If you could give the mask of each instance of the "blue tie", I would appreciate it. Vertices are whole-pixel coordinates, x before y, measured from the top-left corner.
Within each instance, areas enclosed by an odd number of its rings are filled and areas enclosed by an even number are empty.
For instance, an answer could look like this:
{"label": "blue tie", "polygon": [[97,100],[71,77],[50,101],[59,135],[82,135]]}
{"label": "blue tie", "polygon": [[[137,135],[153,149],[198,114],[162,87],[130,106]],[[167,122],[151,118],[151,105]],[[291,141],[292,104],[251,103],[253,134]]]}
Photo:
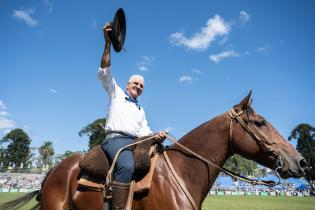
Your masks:
{"label": "blue tie", "polygon": [[135,104],[140,111],[141,107],[139,103],[138,104],[138,100],[132,98],[126,90],[125,93],[127,96],[126,95],[125,100],[129,101],[130,102]]}

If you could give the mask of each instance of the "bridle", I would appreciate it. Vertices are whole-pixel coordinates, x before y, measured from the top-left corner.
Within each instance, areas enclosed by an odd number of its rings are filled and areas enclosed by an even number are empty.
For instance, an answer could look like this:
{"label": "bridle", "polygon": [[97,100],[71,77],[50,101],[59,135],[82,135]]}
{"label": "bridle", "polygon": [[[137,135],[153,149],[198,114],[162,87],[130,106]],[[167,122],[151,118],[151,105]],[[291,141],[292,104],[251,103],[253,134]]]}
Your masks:
{"label": "bridle", "polygon": [[[276,151],[275,151],[270,147],[268,142],[266,139],[262,138],[259,137],[243,120],[240,116],[241,115],[245,112],[242,110],[239,112],[237,113],[233,108],[229,110],[228,113],[230,117],[229,130],[229,141],[232,146],[233,123],[234,120],[238,121],[241,125],[256,141],[260,147],[263,151],[268,153],[272,153],[278,156],[280,155],[280,153]],[[259,133],[261,132],[257,131],[255,131]]]}
{"label": "bridle", "polygon": [[[277,157],[275,163],[275,167],[274,171],[276,172],[276,176],[280,179],[279,180],[277,184],[280,184],[281,182],[280,176],[278,170],[279,170],[284,167],[284,163],[280,152],[276,151],[271,147],[266,139],[262,138],[259,137],[243,120],[240,116],[245,112],[242,109],[240,112],[236,112],[234,108],[233,108],[228,111],[228,115],[230,116],[229,131],[229,142],[232,153],[234,153],[234,152],[232,141],[233,127],[233,122],[234,120],[238,121],[245,130],[255,139],[257,143],[263,151],[269,153],[273,154]],[[259,133],[261,132],[257,131],[255,131]]]}

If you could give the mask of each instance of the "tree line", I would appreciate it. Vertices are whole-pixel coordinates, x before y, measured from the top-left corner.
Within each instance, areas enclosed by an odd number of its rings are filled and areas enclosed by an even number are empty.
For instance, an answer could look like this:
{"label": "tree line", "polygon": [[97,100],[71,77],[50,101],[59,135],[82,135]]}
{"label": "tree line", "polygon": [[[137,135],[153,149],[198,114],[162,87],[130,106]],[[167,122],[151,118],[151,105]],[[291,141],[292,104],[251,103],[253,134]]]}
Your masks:
{"label": "tree line", "polygon": [[[27,133],[21,129],[18,128],[11,131],[3,137],[0,141],[0,167],[10,169],[17,169],[39,168],[43,168],[47,170],[57,163],[73,154],[71,151],[67,151],[63,154],[55,154],[52,141],[44,141],[42,145],[38,148],[34,147],[30,147],[31,140]],[[36,157],[35,158],[35,154],[36,150],[40,156]]]}
{"label": "tree line", "polygon": [[[31,142],[31,139],[23,129],[17,128],[11,131],[4,136],[0,141],[0,168],[8,169],[20,169],[39,168],[47,170],[60,162],[64,159],[70,156],[75,153],[80,152],[84,153],[86,151],[66,151],[62,154],[55,154],[55,152],[52,141],[47,140],[43,142],[41,146],[37,148],[30,146]],[[105,124],[105,118],[101,118],[94,121],[81,129],[78,134],[81,137],[86,134],[89,138],[89,150],[97,145],[101,144],[105,136],[105,132],[103,127]],[[36,152],[38,152],[38,156],[36,156]]]}
{"label": "tree line", "polygon": [[[55,154],[52,141],[44,141],[42,145],[38,149],[39,157],[35,158],[34,149],[30,148],[31,139],[23,129],[17,128],[5,135],[0,141],[0,159],[1,167],[11,167],[15,163],[15,167],[26,168],[36,160],[36,167],[45,167],[49,168],[76,152],[68,151],[62,154]],[[290,140],[296,140],[297,144],[296,148],[303,156],[307,160],[308,168],[305,174],[305,178],[312,184],[315,179],[315,127],[305,123],[303,123],[298,125],[293,129],[288,138]],[[234,155],[225,163],[225,167],[234,172],[247,176],[257,177],[266,175],[266,171],[265,168],[261,168],[257,163],[246,159],[238,155]],[[106,120],[105,118],[100,118],[83,127],[77,134],[81,137],[85,135],[89,137],[89,150],[102,143],[106,135],[104,128]]]}

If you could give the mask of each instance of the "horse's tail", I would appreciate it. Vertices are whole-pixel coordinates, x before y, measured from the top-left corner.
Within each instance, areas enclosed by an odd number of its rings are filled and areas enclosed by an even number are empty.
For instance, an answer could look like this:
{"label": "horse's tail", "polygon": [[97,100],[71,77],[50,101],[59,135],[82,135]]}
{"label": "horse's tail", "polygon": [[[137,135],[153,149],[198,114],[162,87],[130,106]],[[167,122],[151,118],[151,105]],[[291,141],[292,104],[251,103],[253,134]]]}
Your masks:
{"label": "horse's tail", "polygon": [[[24,195],[14,200],[4,203],[0,204],[0,210],[11,209],[17,209],[21,207],[27,203],[41,191],[37,190],[32,192],[31,192]],[[33,207],[32,210],[36,210],[39,209],[40,206],[39,203]]]}

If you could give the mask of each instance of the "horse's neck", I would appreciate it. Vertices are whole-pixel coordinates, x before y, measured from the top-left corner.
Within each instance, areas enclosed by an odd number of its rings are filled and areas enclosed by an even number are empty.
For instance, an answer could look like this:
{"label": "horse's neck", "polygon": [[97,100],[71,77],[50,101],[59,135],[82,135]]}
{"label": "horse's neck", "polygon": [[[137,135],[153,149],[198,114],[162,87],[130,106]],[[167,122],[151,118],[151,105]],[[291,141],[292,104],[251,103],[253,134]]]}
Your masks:
{"label": "horse's neck", "polygon": [[[228,157],[228,123],[224,115],[222,115],[198,127],[180,139],[179,143],[190,149],[210,161],[220,166],[223,165]],[[175,146],[173,151],[170,151],[170,157],[174,165],[175,169],[183,180],[197,203],[201,203],[209,191],[220,171],[212,165],[209,165],[198,159],[187,152]]]}

